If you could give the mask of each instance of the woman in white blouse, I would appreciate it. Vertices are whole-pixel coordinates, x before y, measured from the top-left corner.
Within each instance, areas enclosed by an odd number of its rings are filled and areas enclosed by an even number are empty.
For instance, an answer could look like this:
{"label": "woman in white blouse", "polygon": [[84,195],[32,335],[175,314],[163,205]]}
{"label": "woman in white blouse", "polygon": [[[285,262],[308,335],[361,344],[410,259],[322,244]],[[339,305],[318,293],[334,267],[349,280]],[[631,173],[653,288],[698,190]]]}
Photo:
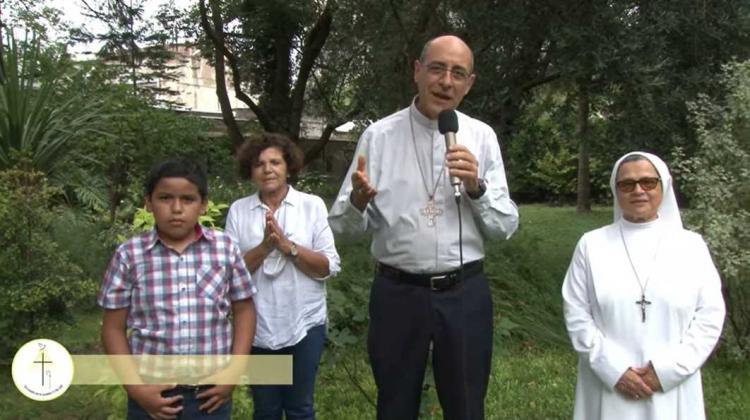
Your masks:
{"label": "woman in white blouse", "polygon": [[562,287],[566,326],[572,343],[579,356],[574,419],[686,420],[705,419],[700,369],[713,350],[721,333],[725,311],[719,276],[706,246],[700,235],[683,228],[670,173],[662,160],[650,153],[632,152],[622,157],[614,166],[610,183],[615,200],[613,223],[585,234],[578,243]]}
{"label": "woman in white blouse", "polygon": [[322,198],[296,190],[288,184],[288,177],[298,172],[302,166],[302,151],[285,136],[265,132],[260,138],[249,141],[240,148],[237,157],[241,176],[252,180],[257,189],[256,193],[238,200],[230,207],[225,230],[237,243],[258,290],[254,297],[257,311],[257,326],[252,354],[289,354],[293,356],[293,385],[285,386],[251,386],[254,407],[254,419],[280,419],[283,412],[287,419],[314,419],[313,387],[324,344],[327,317],[325,280],[340,272],[340,260],[335,247],[333,235],[327,221],[327,210]]}

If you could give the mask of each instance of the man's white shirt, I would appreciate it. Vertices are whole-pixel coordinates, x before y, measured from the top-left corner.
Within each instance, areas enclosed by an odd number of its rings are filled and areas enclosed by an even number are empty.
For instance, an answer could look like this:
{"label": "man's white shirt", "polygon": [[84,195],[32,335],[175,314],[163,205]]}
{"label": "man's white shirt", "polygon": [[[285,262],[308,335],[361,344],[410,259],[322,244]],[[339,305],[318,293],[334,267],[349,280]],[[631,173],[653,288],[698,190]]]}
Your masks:
{"label": "man's white shirt", "polygon": [[[371,253],[376,260],[409,272],[420,273],[441,272],[459,268],[459,234],[458,213],[445,163],[445,138],[438,130],[437,121],[428,119],[413,105],[370,125],[360,138],[352,164],[330,213],[329,222],[334,232],[354,236],[368,231],[373,234]],[[508,239],[518,227],[518,209],[510,198],[500,148],[494,131],[486,124],[457,111],[459,125],[456,143],[465,145],[478,160],[478,175],[486,182],[487,190],[479,199],[472,200],[462,188],[461,208],[463,227],[463,253],[464,263],[484,258],[484,240],[495,238]],[[352,205],[349,198],[352,190],[351,175],[356,169],[357,159],[361,154],[366,160],[366,171],[370,184],[377,190],[377,194],[362,213]],[[424,212],[435,182],[440,180],[434,195],[435,204],[442,212],[432,226]]]}

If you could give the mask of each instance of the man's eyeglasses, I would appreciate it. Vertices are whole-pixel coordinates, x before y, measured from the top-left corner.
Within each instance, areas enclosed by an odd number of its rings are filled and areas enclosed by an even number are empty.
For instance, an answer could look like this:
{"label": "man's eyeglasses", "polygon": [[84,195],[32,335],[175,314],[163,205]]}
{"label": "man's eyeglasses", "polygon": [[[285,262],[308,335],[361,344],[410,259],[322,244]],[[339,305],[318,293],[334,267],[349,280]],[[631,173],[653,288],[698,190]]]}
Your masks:
{"label": "man's eyeglasses", "polygon": [[618,191],[627,193],[634,191],[636,184],[640,185],[644,191],[648,191],[652,190],[657,187],[661,179],[657,177],[645,177],[640,179],[632,180],[633,179],[618,181],[616,183],[616,187]]}
{"label": "man's eyeglasses", "polygon": [[465,82],[471,76],[464,68],[458,67],[448,68],[445,64],[439,63],[431,63],[426,65],[427,70],[429,74],[435,76],[440,77],[446,72],[450,72],[452,77],[454,81],[459,82]]}

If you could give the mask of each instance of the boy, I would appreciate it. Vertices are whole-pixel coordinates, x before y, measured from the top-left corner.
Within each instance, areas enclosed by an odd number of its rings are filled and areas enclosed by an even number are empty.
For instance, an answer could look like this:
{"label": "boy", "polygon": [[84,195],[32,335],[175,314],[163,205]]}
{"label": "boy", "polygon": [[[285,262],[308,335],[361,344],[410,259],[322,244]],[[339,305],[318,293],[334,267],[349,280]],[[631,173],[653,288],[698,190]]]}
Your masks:
{"label": "boy", "polygon": [[[247,355],[251,348],[255,328],[254,287],[239,251],[226,234],[201,227],[197,220],[207,206],[207,183],[205,174],[199,166],[187,160],[177,159],[163,162],[154,166],[145,184],[145,206],[155,217],[155,227],[152,231],[133,237],[119,246],[111,261],[98,297],[98,303],[103,309],[102,340],[106,354],[209,355],[235,354]],[[174,418],[229,419],[233,385],[200,386],[180,385],[148,385],[124,385],[128,395],[128,419],[155,418]],[[228,317],[231,308],[231,324]]]}

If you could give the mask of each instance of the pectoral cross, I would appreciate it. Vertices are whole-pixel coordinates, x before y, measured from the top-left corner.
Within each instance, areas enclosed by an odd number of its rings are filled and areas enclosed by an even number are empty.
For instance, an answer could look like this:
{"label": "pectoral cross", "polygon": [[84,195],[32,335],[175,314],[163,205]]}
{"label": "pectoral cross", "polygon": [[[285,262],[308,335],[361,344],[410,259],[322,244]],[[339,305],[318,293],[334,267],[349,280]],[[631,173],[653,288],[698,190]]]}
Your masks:
{"label": "pectoral cross", "polygon": [[433,198],[431,196],[425,208],[421,209],[420,213],[427,218],[427,226],[435,226],[437,216],[443,215],[443,210],[437,207]]}
{"label": "pectoral cross", "polygon": [[37,363],[41,364],[41,382],[42,386],[44,386],[45,366],[43,365],[47,364],[51,364],[52,362],[44,359],[46,353],[43,350],[41,353],[41,361],[35,361],[32,363]]}
{"label": "pectoral cross", "polygon": [[646,300],[645,298],[645,294],[642,294],[640,301],[636,301],[635,303],[639,305],[640,305],[642,314],[642,322],[645,323],[646,317],[646,305],[650,305],[651,303],[652,302]]}

